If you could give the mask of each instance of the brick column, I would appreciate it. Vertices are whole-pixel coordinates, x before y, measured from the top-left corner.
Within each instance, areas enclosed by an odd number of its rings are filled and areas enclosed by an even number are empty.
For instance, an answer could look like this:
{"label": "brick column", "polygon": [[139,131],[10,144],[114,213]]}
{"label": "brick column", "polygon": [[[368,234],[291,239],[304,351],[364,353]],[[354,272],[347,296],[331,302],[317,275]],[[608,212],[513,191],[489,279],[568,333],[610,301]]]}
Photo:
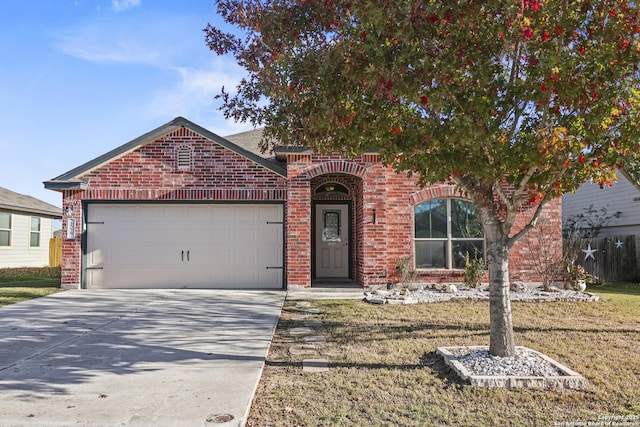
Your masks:
{"label": "brick column", "polygon": [[359,263],[361,267],[359,280],[364,287],[385,284],[388,276],[387,265],[387,226],[386,179],[382,165],[378,163],[370,166],[367,170],[363,180],[362,195],[363,222],[362,227],[362,258]]}
{"label": "brick column", "polygon": [[286,224],[287,286],[296,286],[311,287],[311,205],[310,180],[304,175],[300,175],[303,169],[310,164],[311,156],[307,154],[290,154],[287,161],[287,197]]}
{"label": "brick column", "polygon": [[[81,261],[82,249],[81,245],[82,237],[82,204],[80,200],[82,192],[65,191],[63,197],[62,239],[61,287],[65,289],[77,289],[81,287]],[[75,229],[70,230],[68,226],[73,225],[75,220]]]}

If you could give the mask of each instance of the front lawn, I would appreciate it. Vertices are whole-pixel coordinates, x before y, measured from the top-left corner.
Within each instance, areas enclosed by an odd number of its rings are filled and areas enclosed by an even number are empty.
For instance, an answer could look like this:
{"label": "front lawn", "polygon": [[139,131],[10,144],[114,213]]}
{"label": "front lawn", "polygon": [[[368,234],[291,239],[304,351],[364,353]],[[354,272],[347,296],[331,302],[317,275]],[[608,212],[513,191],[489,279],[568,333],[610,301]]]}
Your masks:
{"label": "front lawn", "polygon": [[[640,356],[640,284],[613,284],[593,287],[586,291],[601,295],[601,302],[512,303],[516,343],[540,351],[582,374],[589,382],[587,390],[575,392],[487,389],[475,388],[462,383],[435,352],[436,347],[451,345],[488,345],[489,302],[451,302],[415,305],[372,305],[359,301],[311,301],[312,306],[323,312],[314,318],[323,322],[315,331],[327,337],[327,343],[319,346],[319,354],[311,356],[291,355],[288,348],[302,341],[289,335],[289,328],[305,326],[300,317],[303,310],[290,301],[285,304],[251,411],[247,426],[496,426],[539,426],[584,425],[610,420],[633,422],[640,427]],[[324,373],[302,373],[302,358],[327,358],[331,371]]]}
{"label": "front lawn", "polygon": [[18,268],[14,269],[0,269],[0,307],[11,304],[47,295],[61,291],[60,286],[61,281],[60,274],[60,268]]}

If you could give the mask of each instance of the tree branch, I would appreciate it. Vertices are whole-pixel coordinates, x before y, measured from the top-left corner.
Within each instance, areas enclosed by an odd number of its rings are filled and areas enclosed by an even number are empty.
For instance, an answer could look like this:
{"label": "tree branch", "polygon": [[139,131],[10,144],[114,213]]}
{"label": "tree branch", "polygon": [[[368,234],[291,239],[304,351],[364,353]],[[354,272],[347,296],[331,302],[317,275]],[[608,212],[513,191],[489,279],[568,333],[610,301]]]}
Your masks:
{"label": "tree branch", "polygon": [[507,247],[510,249],[513,245],[518,240],[531,229],[534,228],[543,210],[543,207],[547,204],[547,200],[545,197],[538,205],[534,214],[528,224],[515,234],[507,240]]}
{"label": "tree branch", "polygon": [[[535,167],[530,167],[526,174],[524,175],[517,188],[515,190],[512,199],[514,202],[519,201],[519,200],[527,186],[529,182],[534,175],[538,169]],[[518,203],[514,203],[515,206]]]}

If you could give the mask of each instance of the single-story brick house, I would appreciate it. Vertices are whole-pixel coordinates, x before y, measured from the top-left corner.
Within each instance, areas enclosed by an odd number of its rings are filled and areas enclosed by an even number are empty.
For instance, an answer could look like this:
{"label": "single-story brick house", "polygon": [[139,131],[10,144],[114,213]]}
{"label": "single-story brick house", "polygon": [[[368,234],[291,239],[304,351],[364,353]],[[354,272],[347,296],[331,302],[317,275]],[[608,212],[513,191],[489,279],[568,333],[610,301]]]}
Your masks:
{"label": "single-story brick house", "polygon": [[[444,183],[424,188],[417,187],[415,179],[397,173],[381,164],[376,153],[367,153],[348,160],[338,155],[324,155],[300,148],[278,148],[270,155],[261,155],[257,148],[259,130],[224,138],[180,117],[45,183],[45,187],[63,193],[63,253],[62,282],[64,287],[97,288],[123,287],[156,288],[182,287],[287,289],[296,286],[307,287],[330,282],[368,287],[397,280],[396,260],[410,256],[423,281],[461,281],[465,252],[482,253],[485,242],[472,206],[452,186]],[[526,244],[519,242],[512,251],[511,280],[536,281],[529,265],[532,257]],[[545,206],[547,216],[557,227],[557,236],[561,239],[561,213],[559,199]],[[533,212],[529,210],[520,214],[520,224]]]}
{"label": "single-story brick house", "polygon": [[45,267],[49,265],[49,254],[50,240],[53,236],[54,220],[61,218],[61,208],[55,206],[28,195],[20,194],[0,186],[0,268]]}

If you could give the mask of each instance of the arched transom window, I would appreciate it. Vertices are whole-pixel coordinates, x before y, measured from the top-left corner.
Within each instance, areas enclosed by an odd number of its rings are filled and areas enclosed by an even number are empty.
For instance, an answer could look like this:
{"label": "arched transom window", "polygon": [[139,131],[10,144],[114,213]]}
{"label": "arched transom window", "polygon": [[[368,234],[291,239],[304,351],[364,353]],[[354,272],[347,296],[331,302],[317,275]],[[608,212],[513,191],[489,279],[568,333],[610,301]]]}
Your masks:
{"label": "arched transom window", "polygon": [[482,226],[478,218],[473,204],[462,199],[444,198],[427,201],[415,206],[414,210],[415,232],[414,238],[415,250],[415,269],[464,269],[466,256],[473,258],[482,258],[484,253],[484,236]]}

